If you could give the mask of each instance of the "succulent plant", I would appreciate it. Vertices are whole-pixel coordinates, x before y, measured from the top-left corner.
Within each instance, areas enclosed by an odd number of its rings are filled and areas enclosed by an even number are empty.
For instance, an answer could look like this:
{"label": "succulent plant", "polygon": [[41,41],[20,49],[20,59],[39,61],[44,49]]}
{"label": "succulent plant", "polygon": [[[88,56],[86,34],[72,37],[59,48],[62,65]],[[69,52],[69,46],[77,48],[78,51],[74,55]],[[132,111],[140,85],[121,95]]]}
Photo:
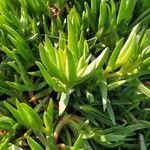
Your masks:
{"label": "succulent plant", "polygon": [[150,13],[150,3],[146,0],[87,0],[8,0],[0,0],[0,150],[12,149],[17,150],[29,149],[36,150],[97,150],[114,149],[123,150],[138,149],[145,150],[149,148],[150,144],[150,120],[149,116],[150,96]]}

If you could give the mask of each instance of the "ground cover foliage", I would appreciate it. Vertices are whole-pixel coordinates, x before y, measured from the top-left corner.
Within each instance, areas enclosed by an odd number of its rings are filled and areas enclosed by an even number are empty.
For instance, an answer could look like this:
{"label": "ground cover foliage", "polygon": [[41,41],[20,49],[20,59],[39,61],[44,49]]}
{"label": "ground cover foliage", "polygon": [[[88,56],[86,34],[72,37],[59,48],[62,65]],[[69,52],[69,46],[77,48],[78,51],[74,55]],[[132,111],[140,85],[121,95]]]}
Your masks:
{"label": "ground cover foliage", "polygon": [[150,1],[146,0],[0,0],[0,150],[46,150],[106,150],[110,149],[117,150],[147,150],[150,145],[150,58]]}

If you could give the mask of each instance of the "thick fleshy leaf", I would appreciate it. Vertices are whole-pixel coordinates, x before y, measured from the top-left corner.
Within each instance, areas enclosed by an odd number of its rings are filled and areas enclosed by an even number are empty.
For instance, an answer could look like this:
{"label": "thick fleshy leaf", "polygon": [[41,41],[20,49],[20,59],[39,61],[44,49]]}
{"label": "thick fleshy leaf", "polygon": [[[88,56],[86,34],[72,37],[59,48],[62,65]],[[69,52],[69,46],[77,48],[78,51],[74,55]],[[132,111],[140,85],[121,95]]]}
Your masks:
{"label": "thick fleshy leaf", "polygon": [[[81,76],[81,79],[78,80],[82,80],[81,81],[86,79],[93,73],[97,70],[97,68],[102,66],[105,62],[107,58],[109,53],[109,49],[108,48],[104,49],[100,55],[93,61],[87,66],[84,72]],[[80,74],[81,73],[77,74],[80,75]]]}
{"label": "thick fleshy leaf", "polygon": [[143,61],[140,67],[142,70],[147,70],[150,66],[150,57],[149,57]]}
{"label": "thick fleshy leaf", "polygon": [[6,81],[6,85],[7,84],[11,87],[17,90],[26,91],[30,90],[29,89],[27,86],[14,82]]}
{"label": "thick fleshy leaf", "polygon": [[117,81],[109,84],[108,86],[108,90],[113,90],[119,87],[127,82],[127,80],[119,80],[121,81]]}
{"label": "thick fleshy leaf", "polygon": [[141,92],[150,98],[150,89],[143,84],[142,82],[137,79],[133,79],[135,80],[131,80],[131,83]]}
{"label": "thick fleshy leaf", "polygon": [[66,60],[67,62],[66,48],[64,52],[62,49],[59,49],[57,52],[58,56],[57,54],[58,58],[58,60],[57,58],[59,65],[59,71],[61,75],[61,77],[63,81],[63,82],[67,82],[66,69]]}
{"label": "thick fleshy leaf", "polygon": [[141,56],[144,60],[145,59],[149,57],[150,55],[150,46],[147,47],[142,51]]}
{"label": "thick fleshy leaf", "polygon": [[83,56],[84,42],[84,34],[85,33],[81,32],[79,41],[78,42],[78,50],[76,54],[78,59],[79,59]]}
{"label": "thick fleshy leaf", "polygon": [[[84,4],[85,5],[85,10],[88,16],[90,17],[88,19],[89,19],[89,22],[91,26],[93,31],[94,30],[96,32],[97,29],[96,16],[95,12],[93,12],[94,14],[92,14],[92,12],[91,12],[92,10],[90,10],[88,3],[86,2]],[[95,3],[96,3],[97,0],[95,0]],[[95,7],[96,8],[95,6],[91,6],[91,7]],[[91,5],[93,4],[91,3]],[[97,4],[98,4],[98,3]],[[95,5],[95,4],[94,4]],[[98,6],[97,7],[98,7]]]}
{"label": "thick fleshy leaf", "polygon": [[0,128],[1,130],[5,130],[9,131],[13,129],[11,128],[15,125],[15,121],[12,119],[6,116],[1,116],[0,119]]}
{"label": "thick fleshy leaf", "polygon": [[46,82],[53,88],[57,91],[66,91],[66,87],[62,82],[57,79],[52,77],[42,64],[40,62],[36,62],[36,63],[40,69],[41,72]]}
{"label": "thick fleshy leaf", "polygon": [[[56,64],[56,53],[54,48],[49,38],[46,36],[45,38],[44,47],[47,54],[47,56],[52,62]],[[41,50],[45,50],[42,48],[41,46]]]}
{"label": "thick fleshy leaf", "polygon": [[121,0],[121,1],[118,14],[117,19],[117,24],[119,24],[124,21],[124,16],[126,12],[126,0]]}
{"label": "thick fleshy leaf", "polygon": [[[119,65],[124,64],[131,58],[133,53],[134,53],[136,46],[136,36],[134,32],[133,37],[131,40],[131,45],[130,43],[129,47],[126,48],[126,52],[122,52],[122,50],[121,51],[116,62],[116,65]],[[121,48],[123,49],[125,47]]]}
{"label": "thick fleshy leaf", "polygon": [[48,111],[45,111],[43,119],[44,119],[44,123],[46,128],[48,132],[47,134],[51,135],[52,133],[53,135],[53,112],[54,106],[53,101],[54,100],[50,99],[49,104],[47,110]]}
{"label": "thick fleshy leaf", "polygon": [[133,53],[133,52],[136,47],[136,43],[137,39],[136,34],[139,28],[139,25],[136,25],[133,29],[128,38],[126,42],[122,48],[120,52],[117,60],[116,65],[119,66],[122,64],[126,63],[126,61],[130,58]]}
{"label": "thick fleshy leaf", "polygon": [[47,69],[51,75],[52,76],[59,78],[60,78],[60,73],[58,68],[56,64],[52,61],[51,60],[52,55],[49,59],[48,55],[49,57],[49,52],[45,50],[44,46],[41,44],[40,43],[39,49],[40,57],[42,61],[42,62]]}
{"label": "thick fleshy leaf", "polygon": [[98,29],[99,29],[105,26],[106,16],[107,11],[106,2],[105,0],[101,0],[100,5],[100,14],[99,18]]}
{"label": "thick fleshy leaf", "polygon": [[147,150],[146,145],[143,134],[140,134],[139,137],[141,150]]}
{"label": "thick fleshy leaf", "polygon": [[22,121],[19,114],[18,110],[11,106],[9,103],[5,102],[5,105],[11,113],[16,120],[17,120],[21,125]]}
{"label": "thick fleshy leaf", "polygon": [[75,53],[77,52],[77,42],[74,41],[77,41],[77,37],[75,33],[75,30],[70,18],[68,17],[67,16],[67,21],[68,35],[68,45],[69,49]]}
{"label": "thick fleshy leaf", "polygon": [[107,87],[107,81],[105,77],[104,76],[103,74],[101,81],[100,87],[102,96],[102,100],[104,112],[106,110],[107,106],[108,99],[107,98],[108,94]]}
{"label": "thick fleshy leaf", "polygon": [[27,87],[31,87],[32,84],[31,83],[27,75],[25,68],[21,62],[18,58],[17,55],[15,55],[13,51],[10,51],[7,47],[3,47],[3,51],[11,58],[14,60],[16,61],[14,62],[16,62],[18,66],[14,66],[13,64],[13,66],[18,72],[19,73],[20,73],[22,79],[27,86]]}
{"label": "thick fleshy leaf", "polygon": [[115,124],[116,126],[115,116],[111,103],[108,99],[107,101],[107,105],[106,108],[108,112],[110,118],[114,126]]}
{"label": "thick fleshy leaf", "polygon": [[41,145],[37,143],[33,138],[29,137],[27,137],[27,141],[32,150],[45,150],[40,146]]}
{"label": "thick fleshy leaf", "polygon": [[135,5],[137,1],[138,0],[133,0],[135,1],[130,1],[126,2],[126,14],[125,21],[128,23],[131,19],[133,15],[132,15]]}
{"label": "thick fleshy leaf", "polygon": [[7,30],[12,36],[9,36],[11,40],[16,47],[17,49],[25,60],[29,61],[33,60],[33,55],[30,48],[26,42],[18,33],[8,26],[5,25],[5,27]]}
{"label": "thick fleshy leaf", "polygon": [[62,91],[59,103],[59,115],[61,115],[65,110],[68,104],[70,96],[70,93],[63,93]]}
{"label": "thick fleshy leaf", "polygon": [[64,50],[66,45],[66,38],[64,33],[60,31],[59,32],[59,49]]}
{"label": "thick fleshy leaf", "polygon": [[7,47],[3,46],[2,49],[7,55],[9,57],[13,59],[15,59],[15,57],[14,52],[9,50]]}
{"label": "thick fleshy leaf", "polygon": [[41,131],[43,126],[43,123],[41,119],[38,114],[33,110],[35,109],[33,109],[26,104],[24,103],[17,103],[18,112],[21,119],[24,124],[24,126],[29,127],[27,128],[32,128],[32,129],[37,131]]}
{"label": "thick fleshy leaf", "polygon": [[120,51],[123,45],[123,41],[124,39],[123,38],[119,40],[116,44],[116,46],[112,53],[110,59],[109,57],[108,65],[106,69],[108,71],[112,71],[115,67],[116,61],[118,57]]}
{"label": "thick fleshy leaf", "polygon": [[52,87],[54,86],[54,82],[51,76],[45,68],[40,62],[36,62],[36,63],[40,69],[41,72],[47,83]]}
{"label": "thick fleshy leaf", "polygon": [[75,59],[75,55],[68,47],[66,50],[66,56],[67,54],[66,59],[67,57],[66,64],[66,71],[68,82],[70,85],[75,82],[76,78],[77,74],[76,76],[77,63]]}

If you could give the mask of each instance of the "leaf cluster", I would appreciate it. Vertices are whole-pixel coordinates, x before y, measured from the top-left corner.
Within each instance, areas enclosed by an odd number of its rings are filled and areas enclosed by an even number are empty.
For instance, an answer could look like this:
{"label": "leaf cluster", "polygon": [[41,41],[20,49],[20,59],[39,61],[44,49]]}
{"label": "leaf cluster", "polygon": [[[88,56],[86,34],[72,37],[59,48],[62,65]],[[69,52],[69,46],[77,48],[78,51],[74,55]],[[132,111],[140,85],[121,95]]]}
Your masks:
{"label": "leaf cluster", "polygon": [[53,150],[102,150],[109,149],[126,150],[135,149],[146,150],[150,145],[150,100],[150,14],[150,3],[146,0],[52,0],[0,0],[0,150],[12,149]]}

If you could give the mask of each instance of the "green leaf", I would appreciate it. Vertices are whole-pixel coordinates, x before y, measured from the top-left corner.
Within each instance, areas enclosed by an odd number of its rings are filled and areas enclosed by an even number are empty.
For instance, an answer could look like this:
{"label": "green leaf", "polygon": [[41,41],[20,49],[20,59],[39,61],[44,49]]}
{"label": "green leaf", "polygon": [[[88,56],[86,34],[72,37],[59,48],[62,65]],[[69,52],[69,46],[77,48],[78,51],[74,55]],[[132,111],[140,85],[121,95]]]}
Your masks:
{"label": "green leaf", "polygon": [[79,77],[81,77],[81,79],[79,79],[79,83],[80,82],[87,79],[88,77],[92,75],[92,73],[93,73],[100,67],[104,64],[107,58],[109,53],[109,49],[107,48],[105,48],[99,56],[87,66],[83,74],[81,75],[79,71],[78,76]]}
{"label": "green leaf", "polygon": [[121,50],[117,60],[116,65],[118,65],[118,66],[124,63],[130,58],[132,53],[136,47],[136,33],[139,28],[139,25],[136,25],[133,29],[128,38],[126,42]]}
{"label": "green leaf", "polygon": [[[131,44],[128,48],[127,50],[126,48],[126,53],[124,53],[124,55],[119,54],[116,64],[117,65],[124,64],[125,63],[131,58],[132,54],[134,55],[136,54],[133,54],[135,50],[136,46],[136,38],[135,35],[132,39],[132,43]],[[135,55],[134,57],[136,57]]]}
{"label": "green leaf", "polygon": [[149,128],[149,125],[140,123],[136,123],[138,124],[129,125],[124,127],[120,127],[117,131],[111,133],[105,134],[104,134],[100,132],[102,131],[98,132],[99,131],[95,132],[95,134],[93,138],[99,143],[105,146],[110,147],[116,147],[118,145],[122,144],[122,142],[126,137],[132,135],[130,134],[134,132],[134,131],[146,128]]}
{"label": "green leaf", "polygon": [[18,66],[17,66],[15,61],[11,61],[13,62],[8,62],[7,64],[12,67],[12,68],[16,70],[16,72],[20,74],[20,70],[19,70]]}
{"label": "green leaf", "polygon": [[142,70],[147,70],[150,66],[150,57],[149,57],[143,61],[140,67]]}
{"label": "green leaf", "polygon": [[33,56],[31,51],[30,48],[26,42],[18,33],[8,26],[6,25],[4,25],[6,30],[13,36],[9,36],[10,38],[10,39],[16,47],[17,49],[25,60],[30,61],[32,61],[33,60]]}
{"label": "green leaf", "polygon": [[112,17],[116,18],[116,6],[114,0],[110,0],[111,6],[112,15],[111,13]]}
{"label": "green leaf", "polygon": [[43,126],[43,123],[41,119],[37,113],[30,107],[26,104],[24,103],[17,103],[18,112],[21,119],[24,125],[25,126],[32,129],[37,131],[41,131]]}
{"label": "green leaf", "polygon": [[94,98],[93,94],[86,90],[86,96],[90,103],[94,102]]}
{"label": "green leaf", "polygon": [[117,24],[119,24],[126,19],[124,17],[126,16],[124,16],[126,13],[126,2],[127,4],[126,0],[121,0],[120,7],[119,8],[119,12],[117,18]]}
{"label": "green leaf", "polygon": [[3,46],[2,49],[7,55],[9,57],[13,59],[15,59],[15,57],[14,52],[9,50],[7,47]]}
{"label": "green leaf", "polygon": [[41,63],[36,61],[36,63],[40,69],[41,72],[46,81],[50,86],[54,88],[54,90],[59,91],[66,91],[66,85],[65,85],[60,81],[57,79],[52,77],[49,73]]}
{"label": "green leaf", "polygon": [[79,147],[80,149],[83,141],[82,137],[84,136],[81,134],[80,133],[72,148],[72,150],[79,150]]}
{"label": "green leaf", "polygon": [[[42,48],[44,47],[41,47],[40,51],[44,50],[44,48],[45,48],[46,54],[47,52],[47,56],[55,65],[57,61],[56,60],[56,52],[54,51],[56,51],[53,46],[49,38],[46,36],[45,39],[44,46],[46,47]],[[38,47],[40,48],[41,45],[42,46],[42,44]]]}
{"label": "green leaf", "polygon": [[88,13],[87,11],[83,11],[82,16],[82,23],[81,21],[82,26],[81,30],[87,32],[89,29],[90,25]]}
{"label": "green leaf", "polygon": [[68,104],[70,96],[70,93],[66,93],[62,92],[61,95],[59,103],[59,115],[61,115],[65,110]]}
{"label": "green leaf", "polygon": [[59,31],[59,49],[64,50],[65,48],[66,43],[66,39],[64,33],[61,31]]}
{"label": "green leaf", "polygon": [[150,55],[150,46],[147,47],[142,51],[141,56],[144,60],[145,59],[149,57]]}
{"label": "green leaf", "polygon": [[102,77],[100,86],[102,95],[102,100],[104,112],[106,109],[108,100],[107,99],[108,94],[106,93],[108,92],[107,89],[107,81],[105,77],[104,76],[103,74]]}
{"label": "green leaf", "polygon": [[119,80],[121,81],[117,81],[109,84],[108,86],[108,90],[113,90],[119,87],[128,81],[126,80]]}
{"label": "green leaf", "polygon": [[44,89],[39,92],[33,96],[32,97],[30,100],[31,101],[29,102],[34,101],[41,98],[42,97],[44,97],[50,93],[51,93],[52,89],[48,88]]}
{"label": "green leaf", "polygon": [[[148,128],[150,127],[150,125],[146,123],[137,123],[135,124],[126,126],[121,128],[117,131],[114,132],[115,134],[120,135],[128,136],[133,132],[137,130]],[[113,141],[116,139],[112,139]]]}
{"label": "green leaf", "polygon": [[80,2],[77,1],[79,0],[75,0],[74,3],[76,7],[77,11],[78,13],[79,11],[79,15],[80,13],[81,15],[83,10]]}
{"label": "green leaf", "polygon": [[94,15],[96,17],[98,13],[98,11],[99,1],[97,0],[91,0],[91,12],[94,18]]}
{"label": "green leaf", "polygon": [[49,135],[53,134],[53,112],[54,106],[53,101],[51,98],[48,106],[47,111],[44,112],[44,116],[43,120],[44,118],[44,123],[46,128],[48,132],[47,134]]}
{"label": "green leaf", "polygon": [[81,23],[80,25],[81,19],[81,18],[79,14],[77,12],[75,7],[73,7],[70,12],[69,17],[70,18],[74,28],[74,30],[77,38],[77,40],[80,33]]}
{"label": "green leaf", "polygon": [[[2,93],[10,96],[11,97],[15,97],[16,95],[13,91],[8,88],[10,87],[2,87],[0,84],[0,93]],[[0,79],[0,81],[1,81],[1,80]]]}
{"label": "green leaf", "polygon": [[52,87],[54,86],[55,82],[52,77],[41,63],[36,61],[37,62],[35,62],[40,69],[41,72],[47,83]]}
{"label": "green leaf", "polygon": [[140,146],[141,150],[147,150],[145,140],[144,142],[144,138],[143,134],[139,134]]}
{"label": "green leaf", "polygon": [[27,136],[27,141],[32,150],[45,150],[39,145],[41,144],[39,144],[34,140],[32,139],[34,138],[28,137]]}
{"label": "green leaf", "polygon": [[[120,142],[117,141],[116,143],[114,142],[112,143],[108,141],[106,136],[105,135],[97,136],[99,135],[93,137],[93,139],[98,143],[99,143],[104,146],[110,148],[116,147],[122,144],[124,143],[122,141]],[[115,135],[111,135],[112,140],[113,138],[117,140],[117,139],[122,138],[125,136],[117,135],[113,136]]]}
{"label": "green leaf", "polygon": [[123,42],[124,38],[121,38],[116,44],[116,46],[112,53],[110,58],[108,62],[108,65],[106,69],[109,73],[110,72],[114,69],[115,69],[116,60],[117,60],[119,53],[123,45]]}
{"label": "green leaf", "polygon": [[9,149],[14,150],[24,150],[20,147],[16,146],[17,145],[12,144]]}
{"label": "green leaf", "polygon": [[22,91],[28,91],[29,90],[27,86],[14,82],[6,81],[6,85],[7,83],[10,87],[15,89],[19,91],[21,90]]}
{"label": "green leaf", "polygon": [[53,129],[54,131],[53,127],[54,129],[53,120],[53,112],[54,106],[53,101],[51,98],[48,106],[47,111],[44,112],[44,117],[43,115],[44,122],[46,129],[47,140],[49,144],[48,145],[55,150],[57,150],[56,145],[54,139],[54,135],[53,131],[54,133]]}
{"label": "green leaf", "polygon": [[113,124],[116,125],[115,116],[114,112],[111,105],[110,101],[107,101],[107,107],[106,108],[108,112],[110,118]]}
{"label": "green leaf", "polygon": [[[84,3],[85,7],[85,10],[88,16],[89,22],[91,26],[93,31],[96,32],[97,29],[96,16],[97,15],[93,14],[92,13],[87,2]],[[95,1],[96,1],[97,0],[95,0]],[[92,4],[91,3],[91,5],[92,5]]]}
{"label": "green leaf", "polygon": [[84,40],[84,43],[83,54],[85,61],[88,55],[89,51],[89,49],[88,44],[86,40]]}
{"label": "green leaf", "polygon": [[150,98],[150,89],[147,88],[140,80],[136,79],[132,80],[131,79],[131,83],[141,92]]}
{"label": "green leaf", "polygon": [[73,84],[75,82],[77,74],[76,76],[77,72],[76,74],[77,64],[77,63],[75,59],[75,54],[68,48],[66,48],[66,56],[67,54],[66,58],[67,56],[66,65],[66,71],[68,82],[69,84]]}
{"label": "green leaf", "polygon": [[105,0],[101,0],[100,5],[100,14],[99,18],[98,29],[103,28],[101,27],[105,27],[105,23],[106,19],[105,21],[106,17],[107,9],[106,5],[106,1]]}
{"label": "green leaf", "polygon": [[57,77],[55,78],[60,78],[60,72],[57,66],[54,62],[51,61],[50,57],[47,57],[50,55],[48,51],[46,51],[46,50],[42,44],[40,44],[39,49],[40,57],[42,61],[42,62],[47,69],[51,75],[52,76]]}
{"label": "green leaf", "polygon": [[84,42],[84,34],[85,33],[81,32],[80,37],[78,44],[78,49],[76,50],[78,50],[76,54],[78,58],[78,60],[83,56]]}
{"label": "green leaf", "polygon": [[31,21],[31,25],[33,32],[34,35],[39,35],[40,34],[38,26],[36,22],[36,19],[34,17]]}
{"label": "green leaf", "polygon": [[28,90],[35,91],[40,90],[41,89],[47,85],[45,81],[44,82],[36,83]]}
{"label": "green leaf", "polygon": [[61,49],[60,48],[57,52],[58,60],[57,58],[59,65],[59,69],[61,76],[62,81],[66,83],[67,81],[66,69],[66,65],[67,57],[66,50],[64,51]]}
{"label": "green leaf", "polygon": [[15,121],[12,119],[6,116],[1,116],[0,119],[0,128],[1,130],[5,130],[9,131],[13,129],[11,128],[15,125]]}
{"label": "green leaf", "polygon": [[4,103],[7,108],[11,113],[16,120],[21,124],[22,121],[19,114],[18,110],[11,106],[9,103],[6,102]]}
{"label": "green leaf", "polygon": [[[82,56],[79,60],[77,68],[77,73],[79,77],[80,75],[78,74],[82,74],[87,66],[88,65],[88,61],[86,62],[85,63],[84,56]],[[80,72],[80,70],[81,70],[81,71]]]}
{"label": "green leaf", "polygon": [[11,51],[6,47],[3,47],[3,50],[8,56],[9,57],[13,59],[14,59],[18,66],[15,66],[13,65],[14,68],[18,70],[16,71],[19,71],[20,74],[22,79],[23,79],[24,83],[28,86],[26,87],[31,87],[32,84],[31,83],[26,73],[26,71],[20,60],[18,58],[14,53],[15,52]]}
{"label": "green leaf", "polygon": [[77,52],[77,41],[76,43],[77,39],[77,35],[76,37],[74,26],[73,26],[71,18],[69,16],[67,17],[67,21],[68,35],[68,45],[69,49],[75,53]]}
{"label": "green leaf", "polygon": [[133,11],[136,3],[138,1],[136,0],[132,1],[130,1],[126,2],[126,15],[125,20],[127,23],[131,20]]}
{"label": "green leaf", "polygon": [[132,27],[139,23],[141,24],[145,23],[146,25],[146,20],[147,22],[150,18],[150,8],[146,10],[138,17],[137,18],[132,24],[131,27]]}

